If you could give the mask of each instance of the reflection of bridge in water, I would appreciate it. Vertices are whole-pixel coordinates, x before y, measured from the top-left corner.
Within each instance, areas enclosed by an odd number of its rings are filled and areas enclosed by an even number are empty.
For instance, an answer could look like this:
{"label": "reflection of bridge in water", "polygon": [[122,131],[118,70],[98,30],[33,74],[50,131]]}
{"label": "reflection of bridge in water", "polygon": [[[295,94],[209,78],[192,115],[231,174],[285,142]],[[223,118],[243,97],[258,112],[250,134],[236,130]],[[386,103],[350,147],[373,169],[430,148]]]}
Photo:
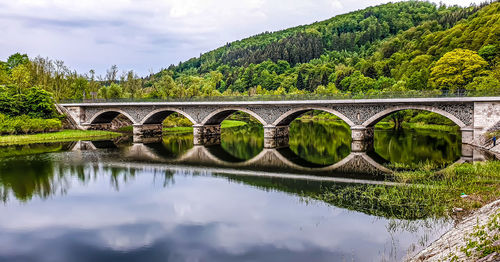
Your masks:
{"label": "reflection of bridge in water", "polygon": [[[256,156],[248,160],[243,160],[236,158],[224,150],[220,144],[216,145],[206,146],[196,145],[184,153],[179,155],[174,155],[164,147],[162,143],[152,143],[148,144],[140,143],[135,143],[129,146],[120,147],[125,159],[133,161],[142,161],[181,165],[214,167],[273,172],[303,173],[321,175],[330,175],[342,174],[343,176],[350,175],[377,175],[390,173],[392,171],[384,166],[385,160],[374,152],[351,152],[348,156],[336,163],[329,165],[314,164],[303,159],[296,155],[289,147],[277,148],[265,148]],[[481,161],[492,157],[483,151],[470,147],[465,146],[462,149],[463,156],[456,162],[462,162]],[[96,142],[82,141],[77,143],[73,146],[73,150],[91,150],[99,148],[119,147],[112,142]]]}

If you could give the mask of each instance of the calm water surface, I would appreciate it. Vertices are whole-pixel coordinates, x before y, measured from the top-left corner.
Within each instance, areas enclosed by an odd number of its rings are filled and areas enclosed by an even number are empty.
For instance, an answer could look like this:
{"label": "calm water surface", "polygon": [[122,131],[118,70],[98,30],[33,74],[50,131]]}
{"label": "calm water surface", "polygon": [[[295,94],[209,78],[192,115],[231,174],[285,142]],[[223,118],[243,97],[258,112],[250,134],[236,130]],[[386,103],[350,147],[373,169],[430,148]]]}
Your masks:
{"label": "calm water surface", "polygon": [[[0,148],[0,195],[3,203],[0,207],[0,261],[399,261],[408,253],[433,240],[452,225],[449,220],[424,218],[410,220],[361,206],[357,203],[328,204],[310,197],[329,187],[352,187],[360,184],[305,179],[298,170],[293,178],[269,176],[260,169],[252,169],[248,163],[263,153],[262,127],[252,125],[223,131],[221,145],[201,148],[193,147],[191,135],[166,136],[160,143],[137,145],[127,142],[116,143],[111,141],[43,144]],[[410,164],[425,161],[451,163],[460,158],[460,137],[455,134],[432,132],[407,132],[377,131],[374,150],[380,162]],[[351,154],[349,129],[335,123],[319,123],[307,122],[291,125],[290,147],[279,151],[281,156],[298,159],[312,167],[325,167],[339,163]],[[205,166],[206,161],[223,164]],[[198,159],[200,164],[189,164]],[[347,174],[348,178],[358,178]]]}

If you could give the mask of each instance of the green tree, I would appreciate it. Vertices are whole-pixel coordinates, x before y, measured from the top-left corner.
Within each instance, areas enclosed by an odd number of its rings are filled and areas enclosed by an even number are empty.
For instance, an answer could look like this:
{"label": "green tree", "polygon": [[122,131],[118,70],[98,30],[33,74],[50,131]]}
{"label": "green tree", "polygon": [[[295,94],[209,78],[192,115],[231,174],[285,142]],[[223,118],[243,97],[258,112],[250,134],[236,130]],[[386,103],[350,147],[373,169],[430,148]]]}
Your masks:
{"label": "green tree", "polygon": [[86,78],[82,77],[83,76],[78,76],[71,84],[71,90],[74,94],[70,97],[73,99],[77,99],[90,98],[89,89],[89,83]]}
{"label": "green tree", "polygon": [[32,78],[30,72],[28,68],[25,64],[19,64],[19,65],[13,68],[11,73],[11,77],[12,81],[17,87],[18,88],[18,92],[21,93],[23,89],[25,89],[31,86],[31,82]]}
{"label": "green tree", "polygon": [[458,90],[462,91],[468,83],[469,84],[474,78],[474,77],[482,75],[488,64],[485,60],[474,51],[463,49],[456,49],[447,53],[439,59],[431,71],[431,76],[430,80],[434,88],[454,91]]}
{"label": "green tree", "polygon": [[5,84],[11,83],[10,82],[10,78],[8,70],[7,63],[0,61],[0,85]]}
{"label": "green tree", "polygon": [[119,84],[113,83],[112,83],[108,86],[104,86],[99,89],[99,96],[104,98],[107,99],[113,99],[122,98],[123,96],[123,92],[122,88]]}
{"label": "green tree", "polygon": [[490,62],[494,61],[494,60],[500,53],[499,47],[498,49],[497,46],[493,45],[485,45],[487,46],[483,46],[478,52],[479,55],[486,60]]}
{"label": "green tree", "polygon": [[153,97],[163,98],[172,97],[180,97],[184,95],[179,91],[181,91],[173,79],[170,74],[163,74],[158,81],[153,84]]}
{"label": "green tree", "polygon": [[4,86],[0,86],[0,113],[12,116],[18,115],[20,113],[19,110],[19,105],[15,95],[17,91],[12,88],[9,88]]}
{"label": "green tree", "polygon": [[27,55],[25,54],[15,53],[9,57],[6,63],[7,65],[8,70],[11,70],[20,65],[27,65],[25,64],[29,63],[29,59]]}
{"label": "green tree", "polygon": [[135,74],[133,70],[131,70],[126,73],[126,75],[122,77],[124,79],[123,84],[123,89],[127,96],[128,97],[132,98],[136,98],[141,96],[141,79]]}
{"label": "green tree", "polygon": [[33,87],[27,90],[22,99],[21,104],[23,108],[22,112],[27,115],[33,118],[43,118],[47,119],[56,117],[58,115],[55,106],[55,102],[52,96],[52,94],[44,90],[40,87]]}
{"label": "green tree", "polygon": [[299,70],[296,82],[296,88],[299,90],[304,90],[306,87],[304,83],[304,79],[303,78],[301,70],[300,72]]}
{"label": "green tree", "polygon": [[422,69],[424,70],[413,72],[407,82],[407,87],[408,89],[419,90],[423,90],[427,88],[429,76],[429,73],[427,69]]}
{"label": "green tree", "polygon": [[500,94],[500,81],[498,77],[494,77],[493,75],[488,75],[486,76],[480,76],[476,77],[473,81],[466,86],[466,89],[469,90],[474,91],[478,91],[479,93],[483,93],[491,95],[495,94],[496,95]]}

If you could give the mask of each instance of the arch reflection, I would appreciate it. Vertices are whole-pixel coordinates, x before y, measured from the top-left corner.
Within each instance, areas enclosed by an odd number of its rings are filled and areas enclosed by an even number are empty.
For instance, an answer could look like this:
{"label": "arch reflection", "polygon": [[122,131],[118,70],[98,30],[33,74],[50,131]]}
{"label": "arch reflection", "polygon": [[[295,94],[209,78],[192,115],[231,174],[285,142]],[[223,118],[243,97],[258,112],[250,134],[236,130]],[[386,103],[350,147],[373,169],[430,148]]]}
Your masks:
{"label": "arch reflection", "polygon": [[272,172],[305,173],[323,175],[348,176],[354,174],[371,176],[386,173],[390,173],[391,171],[378,162],[365,152],[353,152],[337,163],[330,165],[315,164],[304,160],[297,156],[290,148],[268,149],[264,149],[256,156],[248,160],[236,159],[225,151],[219,146],[194,146],[184,154],[174,159],[157,154],[159,151],[155,149],[159,144],[135,144],[130,147],[126,155],[133,160],[143,160],[148,159],[152,161],[156,161],[174,164],[231,168]]}

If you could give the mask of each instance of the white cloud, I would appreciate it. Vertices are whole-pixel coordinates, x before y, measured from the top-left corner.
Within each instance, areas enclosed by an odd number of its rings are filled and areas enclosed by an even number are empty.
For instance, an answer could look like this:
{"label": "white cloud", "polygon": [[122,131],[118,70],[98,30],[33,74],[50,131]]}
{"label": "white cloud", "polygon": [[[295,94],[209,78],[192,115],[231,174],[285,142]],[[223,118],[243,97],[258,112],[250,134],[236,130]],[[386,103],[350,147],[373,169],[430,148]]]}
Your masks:
{"label": "white cloud", "polygon": [[[16,1],[0,0],[0,60],[5,60],[11,53],[22,52],[34,56],[40,55],[63,60],[71,67],[81,72],[94,68],[101,74],[112,64],[116,64],[123,69],[135,69],[141,74],[147,74],[150,69],[156,70],[200,54],[229,42],[267,31],[273,31],[293,26],[315,22],[343,13],[389,1],[385,0],[363,0],[354,2],[345,0],[319,0],[313,1],[291,0],[242,0],[238,1],[222,0],[95,0],[76,1],[56,0],[22,0]],[[447,4],[467,5],[472,1],[464,0],[442,1]]]}

